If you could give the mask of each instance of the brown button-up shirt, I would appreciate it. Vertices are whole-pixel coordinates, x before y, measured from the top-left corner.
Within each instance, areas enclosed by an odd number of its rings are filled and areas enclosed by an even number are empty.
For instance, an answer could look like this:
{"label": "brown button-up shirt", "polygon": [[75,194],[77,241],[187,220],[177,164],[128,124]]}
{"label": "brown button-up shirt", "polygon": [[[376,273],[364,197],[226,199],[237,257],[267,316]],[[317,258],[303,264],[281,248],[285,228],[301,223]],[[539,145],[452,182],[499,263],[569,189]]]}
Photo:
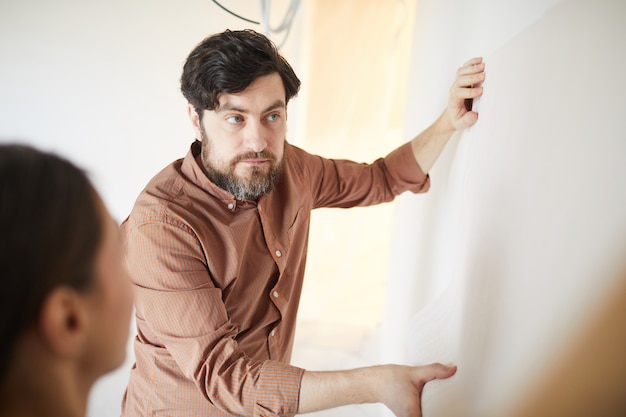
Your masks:
{"label": "brown button-up shirt", "polygon": [[165,416],[291,416],[297,412],[300,384],[303,370],[289,365],[307,252],[310,212],[313,208],[365,206],[389,201],[404,191],[423,192],[429,188],[429,177],[418,167],[409,143],[371,164],[320,158],[289,144],[285,145],[285,169],[282,179],[272,191],[255,201],[239,201],[206,178],[199,161],[200,143],[195,141],[186,157],[171,164],[153,178],[139,196],[131,213],[121,226],[127,245],[127,259],[132,279],[135,285],[137,334],[134,346],[136,360],[122,405],[122,415],[126,417]]}

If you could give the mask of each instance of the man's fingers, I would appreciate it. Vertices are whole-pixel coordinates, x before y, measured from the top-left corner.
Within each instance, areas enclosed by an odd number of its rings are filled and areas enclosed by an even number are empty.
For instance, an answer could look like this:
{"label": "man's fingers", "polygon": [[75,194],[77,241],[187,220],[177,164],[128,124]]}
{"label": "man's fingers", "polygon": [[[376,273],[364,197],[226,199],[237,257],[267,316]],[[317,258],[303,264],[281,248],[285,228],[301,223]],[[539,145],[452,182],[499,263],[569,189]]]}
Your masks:
{"label": "man's fingers", "polygon": [[427,365],[420,368],[420,377],[424,383],[431,381],[435,379],[444,379],[448,378],[452,376],[456,373],[457,369],[456,365],[449,366],[438,363],[432,363],[434,364]]}
{"label": "man's fingers", "polygon": [[457,76],[462,76],[472,74],[483,73],[485,70],[485,64],[483,63],[478,63],[480,64],[465,65],[457,69]]}
{"label": "man's fingers", "polygon": [[464,67],[467,66],[475,65],[480,64],[483,62],[483,58],[481,57],[474,57],[470,59],[463,64]]}
{"label": "man's fingers", "polygon": [[482,95],[483,91],[483,87],[476,87],[472,88],[468,87],[464,88],[452,87],[450,91],[451,97],[455,99],[471,99],[476,98]]}
{"label": "man's fingers", "polygon": [[480,84],[484,81],[486,76],[484,72],[470,74],[457,77],[454,85],[457,87],[463,87],[474,86]]}

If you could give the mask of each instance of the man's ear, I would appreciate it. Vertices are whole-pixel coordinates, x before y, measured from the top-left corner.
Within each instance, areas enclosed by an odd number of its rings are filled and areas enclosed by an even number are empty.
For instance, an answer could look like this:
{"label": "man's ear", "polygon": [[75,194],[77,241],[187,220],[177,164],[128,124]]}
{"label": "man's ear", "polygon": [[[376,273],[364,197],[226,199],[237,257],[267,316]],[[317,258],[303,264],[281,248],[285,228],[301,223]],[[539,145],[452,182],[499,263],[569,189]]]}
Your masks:
{"label": "man's ear", "polygon": [[49,294],[44,301],[41,310],[38,323],[39,334],[46,346],[54,353],[63,357],[76,357],[81,354],[86,344],[88,325],[88,313],[86,309],[85,300],[74,290],[68,287],[58,287]]}
{"label": "man's ear", "polygon": [[197,112],[195,107],[190,103],[189,102],[187,108],[188,116],[196,133],[196,138],[199,139],[201,138],[201,123],[200,118]]}

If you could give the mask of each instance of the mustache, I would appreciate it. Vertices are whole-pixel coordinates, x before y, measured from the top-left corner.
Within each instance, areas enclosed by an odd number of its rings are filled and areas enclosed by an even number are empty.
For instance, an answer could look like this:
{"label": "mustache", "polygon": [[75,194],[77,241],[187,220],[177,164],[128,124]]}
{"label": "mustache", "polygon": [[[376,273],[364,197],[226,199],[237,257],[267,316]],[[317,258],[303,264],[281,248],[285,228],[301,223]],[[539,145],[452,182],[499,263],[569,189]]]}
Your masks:
{"label": "mustache", "polygon": [[259,152],[250,152],[243,154],[237,156],[232,162],[235,163],[245,160],[252,159],[266,159],[271,161],[275,161],[276,157],[271,153],[266,151],[263,151]]}

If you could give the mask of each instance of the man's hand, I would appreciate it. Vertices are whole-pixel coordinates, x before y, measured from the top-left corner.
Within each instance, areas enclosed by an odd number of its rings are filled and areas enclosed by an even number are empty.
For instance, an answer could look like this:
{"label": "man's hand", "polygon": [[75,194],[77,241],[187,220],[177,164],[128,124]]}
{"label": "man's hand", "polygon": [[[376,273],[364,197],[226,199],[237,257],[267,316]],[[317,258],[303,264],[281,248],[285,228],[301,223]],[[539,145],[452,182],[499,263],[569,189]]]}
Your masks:
{"label": "man's hand", "polygon": [[426,383],[435,379],[444,379],[450,377],[456,373],[456,367],[445,366],[441,364],[436,363],[430,365],[418,367],[413,367],[393,365],[388,365],[389,371],[387,380],[383,385],[382,380],[380,388],[383,392],[385,397],[382,402],[398,417],[421,417],[421,399],[422,391]]}
{"label": "man's hand", "polygon": [[456,367],[436,363],[425,366],[384,365],[341,371],[311,372],[305,371],[302,380],[300,392],[299,410],[300,414],[351,404],[374,403],[383,403],[398,417],[421,417],[421,396],[423,388],[427,382],[436,379],[444,379],[456,374]]}
{"label": "man's hand", "polygon": [[444,113],[444,116],[454,130],[460,130],[472,126],[478,120],[478,114],[471,110],[471,105],[468,105],[472,100],[481,96],[483,92],[481,85],[485,78],[485,65],[481,57],[477,57],[471,59],[458,69],[455,80],[450,89],[448,105]]}
{"label": "man's hand", "polygon": [[454,82],[450,89],[448,104],[446,108],[435,122],[411,141],[414,155],[417,162],[424,173],[428,173],[439,156],[450,138],[455,132],[473,125],[478,120],[478,113],[471,111],[471,106],[467,105],[472,100],[482,95],[483,89],[481,85],[485,78],[485,65],[480,57],[468,60],[458,71]]}

